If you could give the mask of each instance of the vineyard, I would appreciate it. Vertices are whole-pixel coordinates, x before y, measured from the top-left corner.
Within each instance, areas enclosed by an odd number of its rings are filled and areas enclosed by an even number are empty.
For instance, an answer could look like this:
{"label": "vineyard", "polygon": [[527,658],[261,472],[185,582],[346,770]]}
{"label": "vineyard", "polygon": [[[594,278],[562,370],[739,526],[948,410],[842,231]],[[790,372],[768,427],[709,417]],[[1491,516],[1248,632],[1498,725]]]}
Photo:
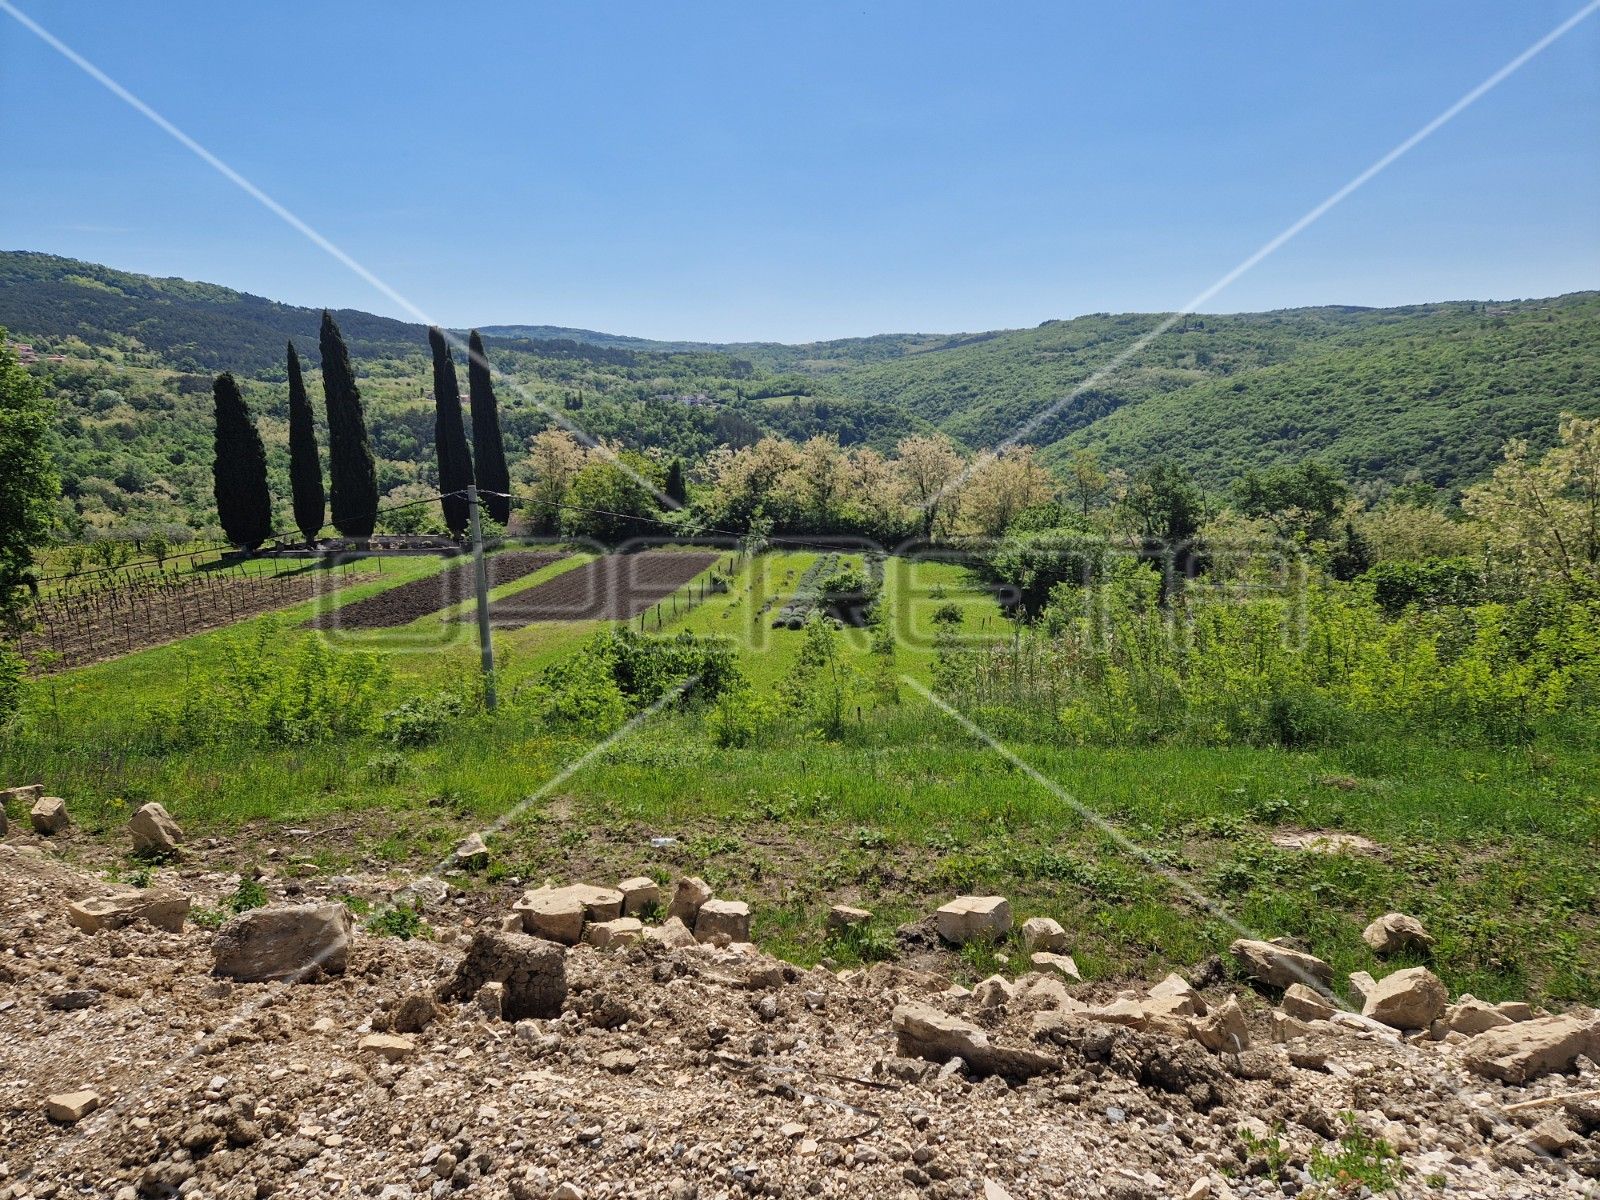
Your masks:
{"label": "vineyard", "polygon": [[335,570],[306,567],[280,571],[255,562],[192,572],[165,571],[143,574],[103,572],[74,586],[70,583],[44,594],[24,607],[19,622],[7,632],[7,638],[36,674],[48,674],[93,663],[229,625],[242,619],[311,599],[334,588],[373,578],[348,566]]}

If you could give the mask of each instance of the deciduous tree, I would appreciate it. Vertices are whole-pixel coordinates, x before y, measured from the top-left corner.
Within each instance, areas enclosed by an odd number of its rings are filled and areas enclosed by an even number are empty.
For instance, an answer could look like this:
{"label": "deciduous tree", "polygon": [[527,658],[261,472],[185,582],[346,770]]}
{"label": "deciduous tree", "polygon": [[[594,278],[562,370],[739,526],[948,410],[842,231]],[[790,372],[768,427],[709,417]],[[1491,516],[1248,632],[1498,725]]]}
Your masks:
{"label": "deciduous tree", "polygon": [[916,511],[919,528],[924,539],[930,540],[949,530],[959,506],[963,461],[953,443],[943,434],[912,435],[898,442],[896,453],[904,495],[909,506]]}

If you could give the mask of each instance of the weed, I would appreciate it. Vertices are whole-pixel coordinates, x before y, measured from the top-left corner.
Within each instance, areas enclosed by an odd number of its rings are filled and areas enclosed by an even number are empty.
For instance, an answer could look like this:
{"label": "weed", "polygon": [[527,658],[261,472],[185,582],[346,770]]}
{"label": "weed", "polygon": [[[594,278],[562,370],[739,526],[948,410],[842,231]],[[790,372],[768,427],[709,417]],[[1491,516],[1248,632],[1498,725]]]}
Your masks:
{"label": "weed", "polygon": [[1262,1160],[1267,1178],[1276,1180],[1292,1165],[1293,1153],[1282,1141],[1283,1125],[1282,1121],[1273,1124],[1265,1137],[1257,1135],[1247,1128],[1241,1126],[1235,1133],[1250,1158]]}
{"label": "weed", "polygon": [[188,915],[189,922],[199,928],[207,930],[216,930],[226,923],[229,915],[221,909],[201,906],[191,908]]}
{"label": "weed", "polygon": [[348,894],[342,894],[336,897],[352,914],[358,917],[366,917],[372,910],[371,902],[361,897]]}
{"label": "weed", "polygon": [[269,897],[263,886],[255,879],[247,878],[242,880],[235,892],[222,902],[222,908],[235,915],[241,914],[247,911],[265,906],[269,901]]}
{"label": "weed", "polygon": [[824,944],[824,955],[842,963],[868,963],[890,960],[897,955],[897,946],[892,932],[878,922],[866,922],[830,932]]}
{"label": "weed", "polygon": [[398,905],[383,910],[370,918],[365,925],[367,931],[378,936],[393,937],[403,940],[410,940],[415,937],[428,937],[431,932],[416,906]]}
{"label": "weed", "polygon": [[1342,1113],[1341,1119],[1347,1128],[1337,1141],[1337,1150],[1320,1147],[1313,1151],[1308,1168],[1313,1178],[1329,1183],[1338,1190],[1353,1193],[1363,1188],[1376,1192],[1395,1189],[1407,1172],[1395,1148],[1384,1139],[1367,1133],[1361,1129],[1353,1113]]}

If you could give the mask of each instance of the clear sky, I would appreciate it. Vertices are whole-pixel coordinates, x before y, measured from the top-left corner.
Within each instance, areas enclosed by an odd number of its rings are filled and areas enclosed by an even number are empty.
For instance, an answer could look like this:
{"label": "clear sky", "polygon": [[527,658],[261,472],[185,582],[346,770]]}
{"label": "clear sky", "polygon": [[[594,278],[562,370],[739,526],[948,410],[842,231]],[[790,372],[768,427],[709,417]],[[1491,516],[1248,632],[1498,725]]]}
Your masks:
{"label": "clear sky", "polygon": [[[1585,0],[1103,3],[529,3],[347,3],[10,0],[438,320],[450,324],[549,323],[668,338],[801,340],[882,332],[984,330],[1103,310],[1168,310],[1184,303],[1574,12]],[[1600,286],[1600,16],[1598,12],[1206,305],[1211,310],[1534,296]],[[214,281],[281,300],[409,315],[0,12],[0,248],[45,250],[139,271]]]}

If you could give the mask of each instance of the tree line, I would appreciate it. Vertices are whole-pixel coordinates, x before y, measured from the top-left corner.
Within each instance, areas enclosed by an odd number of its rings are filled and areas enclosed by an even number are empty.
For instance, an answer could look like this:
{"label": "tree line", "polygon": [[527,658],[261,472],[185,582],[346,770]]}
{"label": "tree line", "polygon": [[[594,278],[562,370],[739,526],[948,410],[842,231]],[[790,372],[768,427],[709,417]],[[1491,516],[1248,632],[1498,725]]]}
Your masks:
{"label": "tree line", "polygon": [[[343,536],[362,540],[373,535],[379,513],[379,488],[365,413],[345,339],[331,312],[322,311],[319,345],[329,444],[326,489],[311,405],[294,341],[287,342],[290,473],[293,519],[306,544],[313,545],[328,522]],[[467,438],[455,361],[446,335],[436,327],[427,331],[433,364],[436,448],[441,505],[447,529],[458,539],[464,537],[470,520],[465,490],[476,483],[489,517],[503,525],[510,519],[510,481],[492,378],[479,331],[470,331],[468,373],[472,436]],[[224,372],[214,379],[214,492],[220,524],[229,542],[253,550],[275,534],[265,448],[233,373]]]}

